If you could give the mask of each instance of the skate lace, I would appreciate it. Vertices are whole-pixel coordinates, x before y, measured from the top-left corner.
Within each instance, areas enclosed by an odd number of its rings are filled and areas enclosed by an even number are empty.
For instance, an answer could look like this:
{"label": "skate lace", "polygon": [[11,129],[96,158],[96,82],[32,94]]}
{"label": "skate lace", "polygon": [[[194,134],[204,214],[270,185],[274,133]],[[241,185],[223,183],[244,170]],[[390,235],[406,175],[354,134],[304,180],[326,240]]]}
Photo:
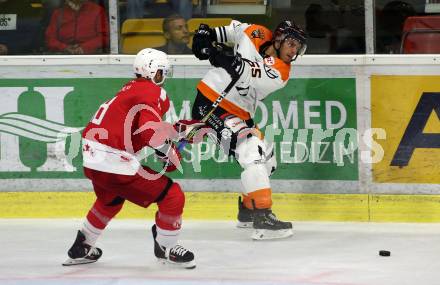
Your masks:
{"label": "skate lace", "polygon": [[88,256],[99,255],[99,252],[97,248],[95,247],[91,247],[88,252],[87,254]]}
{"label": "skate lace", "polygon": [[179,245],[177,245],[171,249],[171,253],[182,256],[185,255],[185,254],[188,250],[183,247]]}
{"label": "skate lace", "polygon": [[271,220],[276,222],[280,222],[280,221],[276,216],[276,215],[271,212],[268,214],[268,216]]}

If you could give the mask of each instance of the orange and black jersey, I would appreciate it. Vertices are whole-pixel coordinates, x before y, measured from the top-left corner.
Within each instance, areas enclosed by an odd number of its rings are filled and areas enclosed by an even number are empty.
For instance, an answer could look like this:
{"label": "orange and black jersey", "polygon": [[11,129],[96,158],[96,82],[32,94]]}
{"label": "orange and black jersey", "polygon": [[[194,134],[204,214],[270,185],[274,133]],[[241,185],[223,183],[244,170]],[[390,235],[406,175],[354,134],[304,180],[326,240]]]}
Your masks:
{"label": "orange and black jersey", "polygon": [[[263,26],[243,23],[233,20],[229,26],[215,27],[217,41],[223,43],[234,43],[234,51],[241,54],[244,63],[239,71],[240,77],[234,88],[228,93],[227,97],[221,102],[220,107],[244,120],[248,120],[254,116],[258,102],[264,99],[273,92],[284,87],[289,79],[291,66],[278,58],[267,56],[263,56],[259,53],[272,39],[272,32]],[[197,86],[198,90],[211,101],[215,101],[231,80],[230,76],[223,68],[214,68],[209,71]]]}

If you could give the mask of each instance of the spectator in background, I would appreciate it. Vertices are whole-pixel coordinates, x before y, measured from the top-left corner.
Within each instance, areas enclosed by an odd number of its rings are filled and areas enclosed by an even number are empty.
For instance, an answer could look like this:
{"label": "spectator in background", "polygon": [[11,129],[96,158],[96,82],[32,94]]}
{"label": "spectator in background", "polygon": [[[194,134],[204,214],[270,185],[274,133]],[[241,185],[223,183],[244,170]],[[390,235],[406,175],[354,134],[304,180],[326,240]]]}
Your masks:
{"label": "spectator in background", "polygon": [[314,54],[319,54],[334,53],[336,46],[336,27],[332,27],[329,23],[330,23],[328,15],[320,4],[315,4],[310,4],[305,12],[306,30],[308,37],[307,53]]}
{"label": "spectator in background", "polygon": [[104,8],[94,3],[87,0],[65,0],[64,5],[53,12],[49,25],[46,31],[46,44],[49,52],[72,54],[99,54],[107,51],[109,43],[109,26],[106,14]]}
{"label": "spectator in background", "polygon": [[364,0],[351,0],[349,1],[340,1],[339,5],[341,17],[343,18],[343,25],[337,31],[337,44],[336,53],[355,54],[361,54],[365,53],[366,49],[365,42],[365,17]]}
{"label": "spectator in background", "polygon": [[378,15],[377,28],[377,41],[376,48],[378,53],[382,53],[391,54],[400,53],[401,37],[402,35],[403,25],[407,17],[416,15],[416,12],[413,6],[405,2],[401,1],[391,1],[384,6],[382,13]]}
{"label": "spectator in background", "polygon": [[192,0],[170,0],[165,3],[156,3],[156,0],[127,0],[127,19],[134,18],[156,17],[161,18],[166,17],[172,14],[176,13],[180,15],[187,20],[192,18]]}
{"label": "spectator in background", "polygon": [[12,0],[0,0],[0,55],[28,55],[33,53],[38,49],[37,42],[37,38],[39,26],[39,22],[41,17],[41,9],[31,7],[31,1],[27,0],[16,1]]}
{"label": "spectator in background", "polygon": [[43,14],[42,18],[41,23],[44,28],[43,35],[45,31],[45,30],[49,24],[51,16],[54,10],[61,7],[63,4],[64,0],[43,0],[42,2],[43,10]]}
{"label": "spectator in background", "polygon": [[163,23],[163,27],[164,35],[167,41],[166,44],[160,47],[156,48],[157,49],[164,52],[168,54],[192,54],[192,50],[187,46],[189,44],[190,36],[187,24],[185,19],[181,16],[177,14],[174,14],[164,19]]}

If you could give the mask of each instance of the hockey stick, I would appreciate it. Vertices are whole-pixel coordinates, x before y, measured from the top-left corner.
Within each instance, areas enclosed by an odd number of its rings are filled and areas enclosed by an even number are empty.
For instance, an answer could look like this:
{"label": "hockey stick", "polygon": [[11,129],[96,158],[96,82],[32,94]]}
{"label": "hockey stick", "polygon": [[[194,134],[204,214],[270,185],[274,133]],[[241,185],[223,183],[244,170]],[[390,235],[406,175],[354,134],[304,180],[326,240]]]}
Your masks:
{"label": "hockey stick", "polygon": [[[214,101],[211,107],[211,109],[201,120],[201,122],[206,123],[210,117],[217,108],[221,102],[228,94],[231,90],[240,77],[238,76],[234,76],[231,81],[227,86],[222,92],[218,98]],[[189,140],[194,137],[198,130],[199,129],[195,128],[191,130],[191,131],[186,137],[183,141],[180,142],[177,149],[180,151],[188,144]]]}

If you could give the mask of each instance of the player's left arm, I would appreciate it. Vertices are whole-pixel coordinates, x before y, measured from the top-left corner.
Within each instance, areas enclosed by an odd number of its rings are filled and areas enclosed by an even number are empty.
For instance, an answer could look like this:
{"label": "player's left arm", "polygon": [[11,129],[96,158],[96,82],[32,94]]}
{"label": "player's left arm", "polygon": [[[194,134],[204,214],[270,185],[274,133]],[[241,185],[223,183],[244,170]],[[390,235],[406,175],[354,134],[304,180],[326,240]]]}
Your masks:
{"label": "player's left arm", "polygon": [[173,126],[167,122],[162,120],[156,113],[155,111],[149,110],[141,110],[139,118],[139,122],[140,128],[134,132],[135,135],[139,134],[145,143],[145,145],[150,147],[154,150],[156,157],[164,162],[166,172],[174,171],[180,167],[181,155],[173,141],[178,135]]}

